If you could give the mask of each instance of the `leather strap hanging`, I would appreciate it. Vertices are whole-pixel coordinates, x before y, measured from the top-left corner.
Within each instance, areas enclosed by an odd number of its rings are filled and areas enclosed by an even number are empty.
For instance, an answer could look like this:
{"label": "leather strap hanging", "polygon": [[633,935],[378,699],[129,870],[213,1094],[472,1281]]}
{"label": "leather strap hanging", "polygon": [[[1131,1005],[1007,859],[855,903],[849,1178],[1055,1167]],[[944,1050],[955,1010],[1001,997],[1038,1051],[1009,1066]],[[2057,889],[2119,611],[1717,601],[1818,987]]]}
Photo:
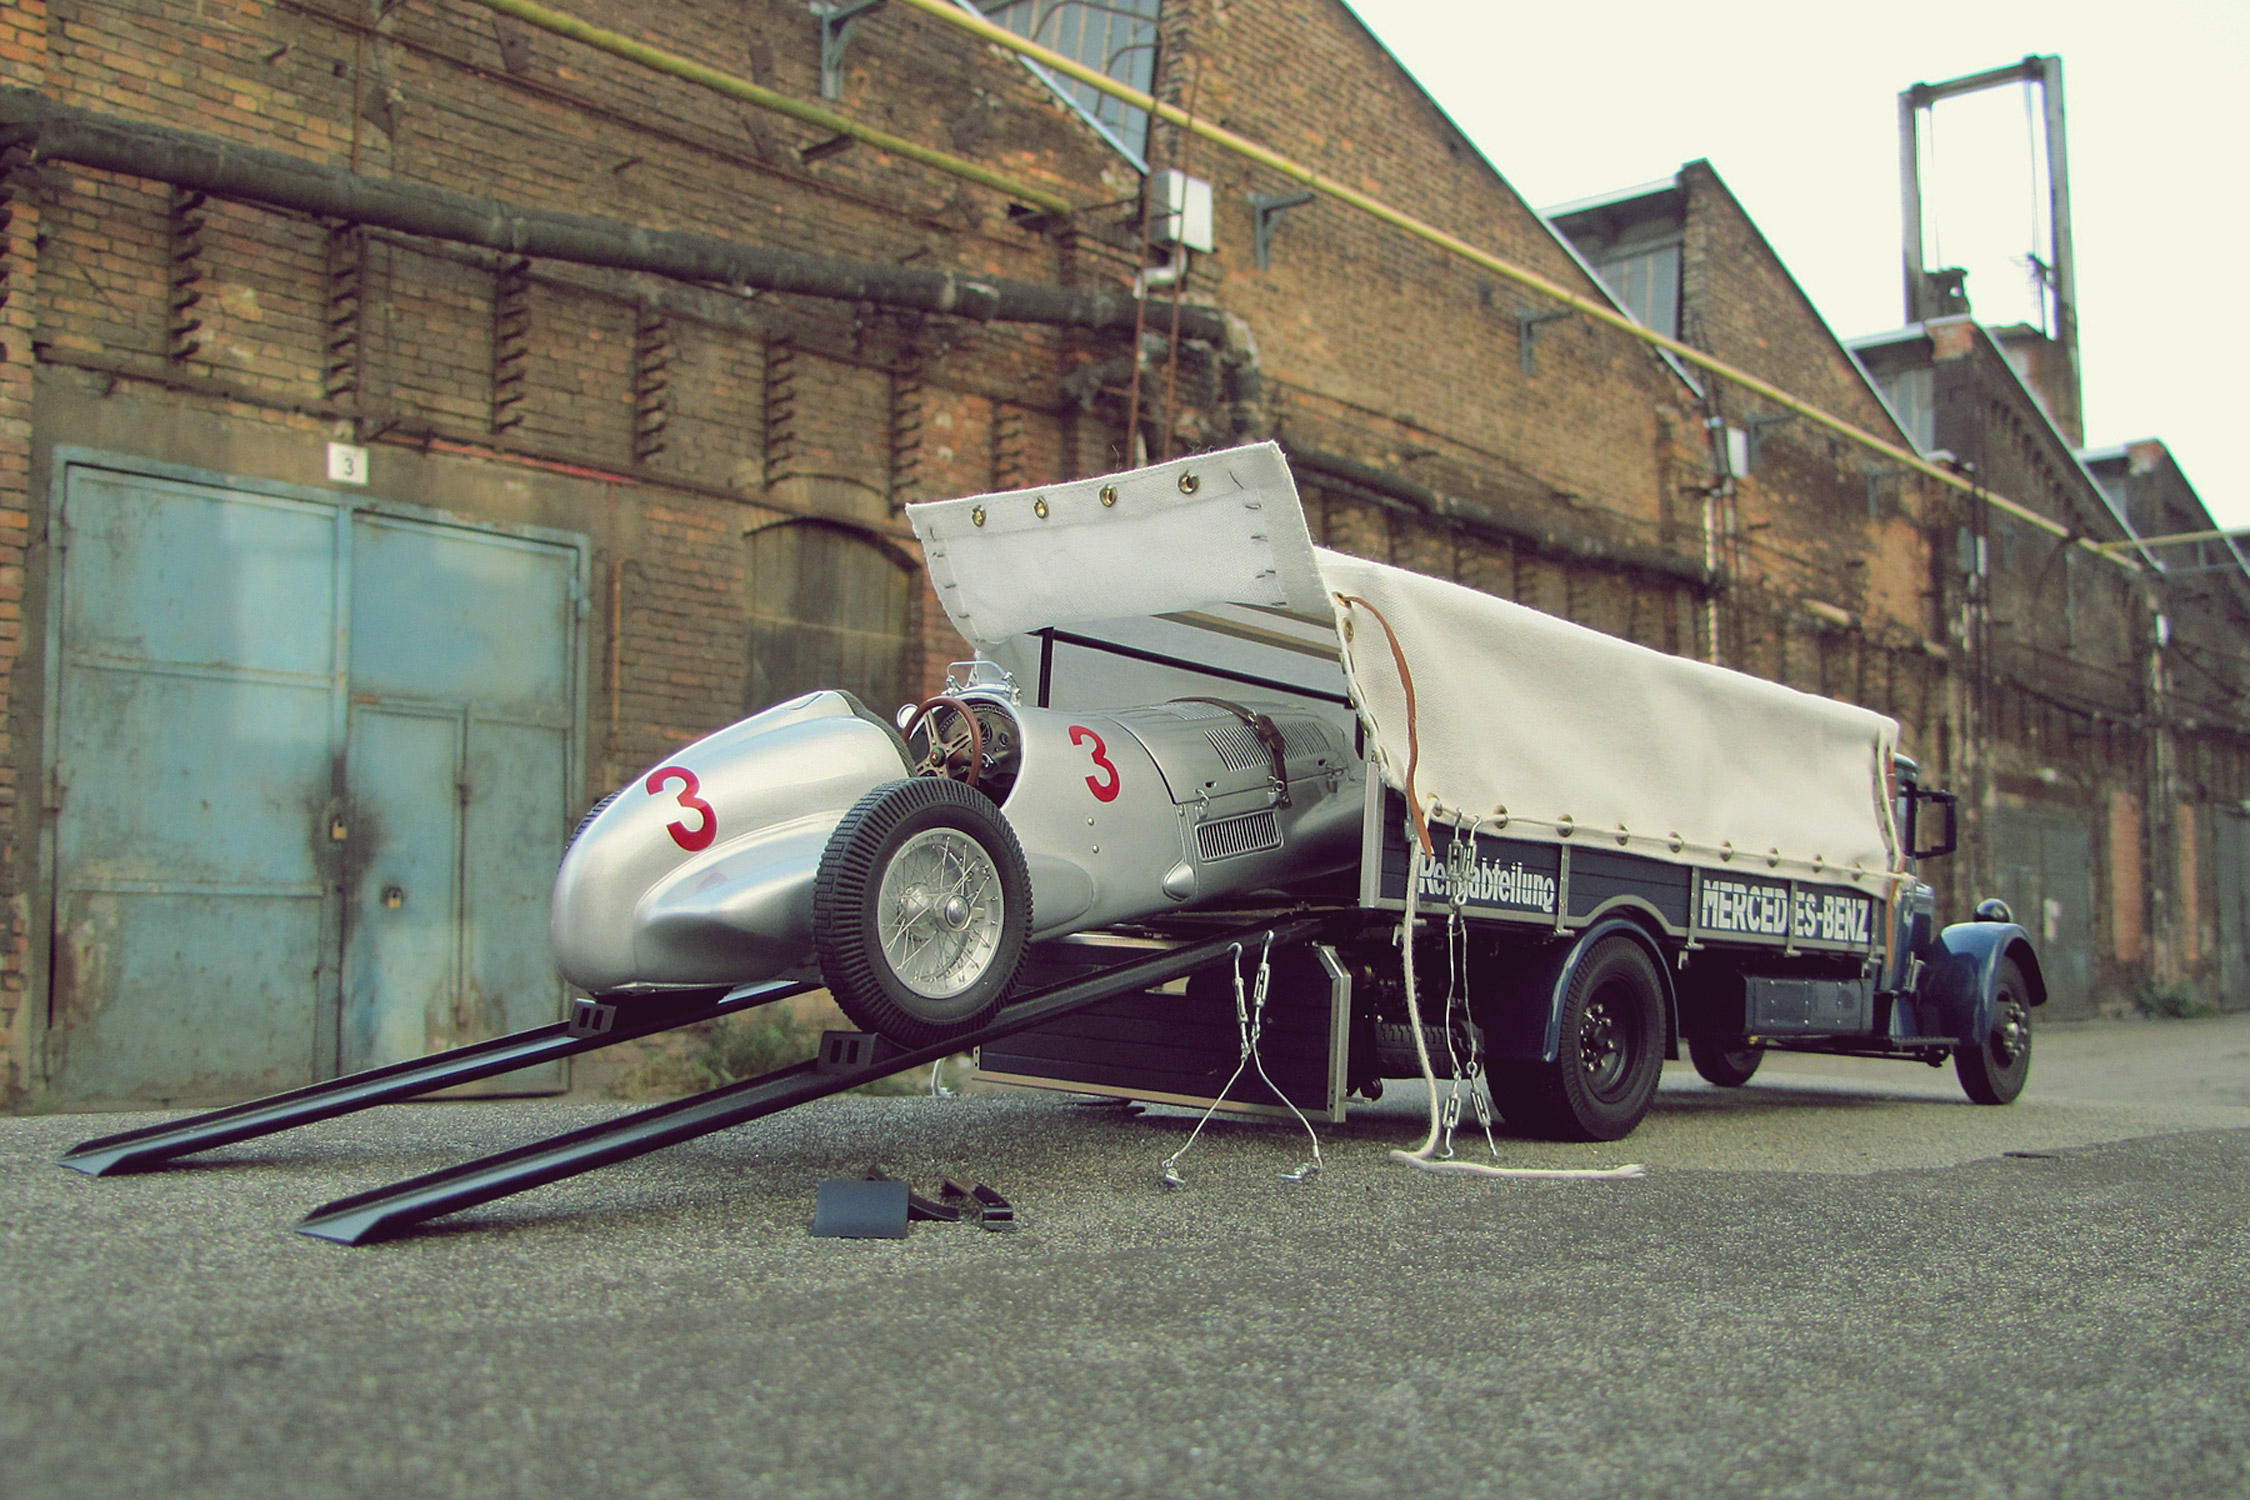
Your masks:
{"label": "leather strap hanging", "polygon": [[1278,808],[1288,808],[1292,805],[1289,793],[1286,762],[1287,749],[1284,735],[1271,718],[1232,701],[1208,696],[1191,696],[1169,700],[1175,703],[1199,703],[1216,707],[1234,715],[1254,734],[1266,750],[1270,759],[1270,775],[1278,797]]}

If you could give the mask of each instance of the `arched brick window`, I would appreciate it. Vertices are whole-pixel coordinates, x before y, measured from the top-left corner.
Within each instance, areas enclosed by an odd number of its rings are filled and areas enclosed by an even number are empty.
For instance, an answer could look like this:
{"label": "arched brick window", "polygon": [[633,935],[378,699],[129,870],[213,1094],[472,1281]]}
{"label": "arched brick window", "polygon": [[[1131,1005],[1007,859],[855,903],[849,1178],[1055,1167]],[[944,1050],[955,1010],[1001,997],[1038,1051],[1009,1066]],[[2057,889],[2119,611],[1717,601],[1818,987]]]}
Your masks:
{"label": "arched brick window", "polygon": [[744,710],[752,712],[818,688],[846,688],[882,715],[912,696],[914,569],[911,560],[890,545],[849,527],[821,521],[794,521],[761,528],[748,536],[750,661]]}

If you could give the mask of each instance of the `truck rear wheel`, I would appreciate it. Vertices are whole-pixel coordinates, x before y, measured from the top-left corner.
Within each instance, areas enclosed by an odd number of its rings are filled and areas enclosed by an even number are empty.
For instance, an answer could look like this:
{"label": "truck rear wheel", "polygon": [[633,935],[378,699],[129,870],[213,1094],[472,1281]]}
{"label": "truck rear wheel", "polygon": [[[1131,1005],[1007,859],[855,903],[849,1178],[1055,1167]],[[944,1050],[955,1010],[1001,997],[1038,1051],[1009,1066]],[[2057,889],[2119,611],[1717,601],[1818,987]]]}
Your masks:
{"label": "truck rear wheel", "polygon": [[1661,978],[1646,950],[1630,937],[1615,935],[1599,940],[1580,957],[1566,990],[1555,1062],[1494,1064],[1495,1099],[1509,1123],[1531,1134],[1562,1140],[1617,1140],[1631,1133],[1651,1105],[1660,1073],[1665,1032]]}
{"label": "truck rear wheel", "polygon": [[1690,1039],[1688,1044],[1690,1059],[1697,1073],[1707,1081],[1719,1087],[1733,1088],[1742,1086],[1755,1074],[1762,1059],[1763,1047],[1742,1040]]}
{"label": "truck rear wheel", "polygon": [[1967,1096],[1977,1104],[2008,1105],[2019,1095],[2028,1077],[2032,1044],[2028,988],[2014,959],[2003,958],[1999,967],[1990,1023],[1985,1037],[1960,1044],[1953,1052],[1957,1076]]}
{"label": "truck rear wheel", "polygon": [[869,792],[844,816],[822,854],[813,892],[813,932],[821,973],[840,1009],[860,1026],[908,1047],[928,1046],[976,1029],[999,1008],[1014,980],[1029,930],[1031,897],[1026,861],[1013,830],[989,799],[951,780],[929,777],[890,782]]}

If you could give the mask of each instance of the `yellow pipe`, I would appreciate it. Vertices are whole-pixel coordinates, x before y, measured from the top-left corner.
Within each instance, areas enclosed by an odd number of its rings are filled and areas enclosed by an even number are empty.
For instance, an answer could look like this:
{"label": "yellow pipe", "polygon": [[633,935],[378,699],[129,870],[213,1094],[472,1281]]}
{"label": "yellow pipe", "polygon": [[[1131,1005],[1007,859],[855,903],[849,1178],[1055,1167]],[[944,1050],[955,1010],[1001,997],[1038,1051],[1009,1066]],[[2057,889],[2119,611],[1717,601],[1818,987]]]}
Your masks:
{"label": "yellow pipe", "polygon": [[865,143],[873,147],[998,191],[1052,213],[1072,213],[1072,203],[966,160],[875,129],[807,103],[526,0],[476,0],[482,5],[541,29],[712,90],[723,95]]}
{"label": "yellow pipe", "polygon": [[2250,528],[2234,528],[2171,534],[2145,538],[2129,538],[2097,544],[2097,551],[2116,552],[2130,549],[2236,538],[2250,538]]}
{"label": "yellow pipe", "polygon": [[[1851,424],[1705,352],[1647,328],[1609,306],[1577,294],[1527,268],[1518,266],[1219,126],[1213,125],[1013,32],[958,8],[951,0],[901,0],[905,4],[1073,78],[1483,268],[1560,303],[1591,320],[1668,351],[1685,362],[1705,370],[1907,468],[1983,499],[1997,509],[2058,538],[2072,538],[2068,528],[2006,497],[1982,489],[1975,482]],[[2137,572],[2140,566],[2088,538],[2076,537],[2077,545]]]}

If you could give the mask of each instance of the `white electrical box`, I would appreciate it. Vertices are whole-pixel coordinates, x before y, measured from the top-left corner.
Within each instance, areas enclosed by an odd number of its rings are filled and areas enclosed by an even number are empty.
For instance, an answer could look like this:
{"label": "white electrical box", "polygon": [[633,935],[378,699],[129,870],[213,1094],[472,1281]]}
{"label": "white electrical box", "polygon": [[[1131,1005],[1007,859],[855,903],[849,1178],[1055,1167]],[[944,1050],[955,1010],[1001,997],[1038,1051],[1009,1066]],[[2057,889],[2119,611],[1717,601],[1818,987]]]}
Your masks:
{"label": "white electrical box", "polygon": [[1207,253],[1213,249],[1213,199],[1211,183],[1171,168],[1157,173],[1151,185],[1155,200],[1150,232],[1155,243],[1180,245],[1191,250]]}

